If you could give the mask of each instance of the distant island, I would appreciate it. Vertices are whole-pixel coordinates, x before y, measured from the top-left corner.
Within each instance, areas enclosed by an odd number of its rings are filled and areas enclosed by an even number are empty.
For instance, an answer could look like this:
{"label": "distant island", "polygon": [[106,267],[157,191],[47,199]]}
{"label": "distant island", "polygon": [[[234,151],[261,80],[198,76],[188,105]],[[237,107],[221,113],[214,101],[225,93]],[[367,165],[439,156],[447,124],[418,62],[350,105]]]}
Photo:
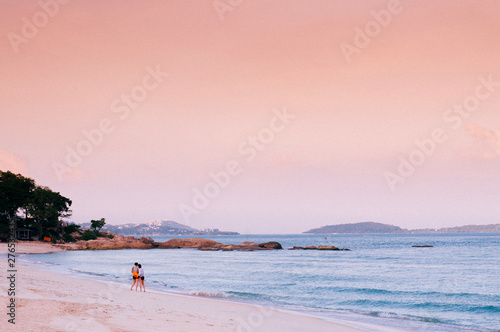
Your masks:
{"label": "distant island", "polygon": [[[113,225],[107,224],[101,229],[104,231],[108,231],[120,235],[139,235],[143,236],[174,235],[239,235],[238,232],[221,231],[218,229],[208,229],[200,230],[169,220],[158,220],[146,223],[136,224],[128,223],[130,224]],[[82,229],[86,229],[90,227],[90,223],[81,223]]]}
{"label": "distant island", "polygon": [[303,233],[318,234],[402,234],[425,233],[500,233],[500,224],[480,225],[468,225],[464,226],[434,229],[429,228],[423,229],[418,229],[410,230],[401,228],[397,226],[374,222],[360,222],[357,223],[333,225],[329,225],[309,230]]}

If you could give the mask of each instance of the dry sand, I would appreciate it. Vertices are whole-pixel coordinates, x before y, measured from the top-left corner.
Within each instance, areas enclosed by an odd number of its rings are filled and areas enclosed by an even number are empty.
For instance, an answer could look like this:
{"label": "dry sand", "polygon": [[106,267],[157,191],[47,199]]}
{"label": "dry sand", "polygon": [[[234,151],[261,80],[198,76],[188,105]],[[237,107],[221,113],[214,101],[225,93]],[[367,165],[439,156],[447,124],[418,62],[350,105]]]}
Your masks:
{"label": "dry sand", "polygon": [[[249,332],[254,331],[346,331],[396,331],[396,329],[353,322],[331,322],[318,318],[263,308],[256,306],[208,298],[153,292],[142,292],[130,291],[130,286],[114,284],[35,269],[16,262],[16,325],[8,323],[7,308],[10,298],[7,293],[9,288],[7,259],[0,259],[0,305],[2,309],[0,327],[0,331],[231,331]],[[57,247],[42,243],[17,243],[15,253],[39,253],[61,251]],[[3,242],[0,246],[0,254],[7,254],[7,245]]]}

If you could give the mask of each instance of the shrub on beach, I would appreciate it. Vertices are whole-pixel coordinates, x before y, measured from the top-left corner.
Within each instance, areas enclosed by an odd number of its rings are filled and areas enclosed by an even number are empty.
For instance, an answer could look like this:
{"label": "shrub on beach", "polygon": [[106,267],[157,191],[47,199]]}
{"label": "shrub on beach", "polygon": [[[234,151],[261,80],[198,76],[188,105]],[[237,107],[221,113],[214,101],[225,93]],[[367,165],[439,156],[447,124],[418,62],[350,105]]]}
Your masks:
{"label": "shrub on beach", "polygon": [[69,243],[76,242],[76,240],[73,236],[69,234],[65,234],[63,237],[63,241],[66,242],[71,242]]}
{"label": "shrub on beach", "polygon": [[87,230],[82,234],[81,239],[85,241],[97,239],[97,236],[93,231]]}
{"label": "shrub on beach", "polygon": [[63,228],[63,229],[66,234],[70,234],[75,232],[79,232],[81,227],[80,225],[74,224],[68,224],[68,225]]}

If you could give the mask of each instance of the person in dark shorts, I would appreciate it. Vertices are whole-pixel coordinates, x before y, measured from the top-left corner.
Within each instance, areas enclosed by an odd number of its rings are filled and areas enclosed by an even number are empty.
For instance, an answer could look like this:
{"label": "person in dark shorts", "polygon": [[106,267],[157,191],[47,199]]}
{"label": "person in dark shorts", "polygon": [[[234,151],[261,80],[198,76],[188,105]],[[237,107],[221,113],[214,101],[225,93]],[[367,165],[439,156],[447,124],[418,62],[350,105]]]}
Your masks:
{"label": "person in dark shorts", "polygon": [[140,286],[140,290],[146,292],[145,288],[144,279],[144,272],[141,264],[138,265],[139,271],[139,273],[138,282]]}
{"label": "person in dark shorts", "polygon": [[139,265],[136,261],[135,263],[131,270],[133,277],[133,283],[131,287],[131,290],[133,290],[134,285],[136,286],[136,290],[137,290],[137,286],[139,283],[139,269],[138,267]]}

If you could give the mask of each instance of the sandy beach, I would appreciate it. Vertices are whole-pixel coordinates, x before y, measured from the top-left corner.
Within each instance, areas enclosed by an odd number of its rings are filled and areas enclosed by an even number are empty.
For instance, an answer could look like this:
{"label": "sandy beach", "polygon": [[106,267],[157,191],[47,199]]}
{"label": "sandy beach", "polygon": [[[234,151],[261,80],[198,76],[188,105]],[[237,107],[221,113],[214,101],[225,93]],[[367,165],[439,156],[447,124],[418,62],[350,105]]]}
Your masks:
{"label": "sandy beach", "polygon": [[[15,283],[15,298],[16,308],[15,325],[8,322],[9,317],[4,314],[0,325],[3,331],[228,331],[343,331],[347,332],[362,331],[397,331],[389,328],[354,322],[331,322],[318,318],[210,298],[153,292],[140,292],[132,291],[126,286],[34,269],[18,262]],[[58,247],[42,243],[17,243],[16,253],[43,253],[61,251]],[[3,267],[0,271],[0,294],[4,311],[9,303],[7,263],[5,255],[0,263]],[[7,250],[6,244],[2,242],[0,254],[6,254]]]}

